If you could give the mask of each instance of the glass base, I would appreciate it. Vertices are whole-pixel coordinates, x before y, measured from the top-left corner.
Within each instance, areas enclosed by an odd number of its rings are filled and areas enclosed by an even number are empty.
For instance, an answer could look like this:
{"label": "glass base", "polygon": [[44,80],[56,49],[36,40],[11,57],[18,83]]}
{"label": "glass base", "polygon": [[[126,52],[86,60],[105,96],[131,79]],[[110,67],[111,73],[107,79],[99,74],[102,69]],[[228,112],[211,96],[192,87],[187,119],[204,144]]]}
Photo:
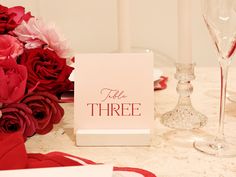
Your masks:
{"label": "glass base", "polygon": [[207,117],[194,109],[191,105],[186,105],[184,106],[178,106],[172,111],[165,113],[161,118],[161,123],[168,127],[176,129],[193,129],[202,127],[205,125],[207,121]]}
{"label": "glass base", "polygon": [[163,134],[162,133],[162,137],[165,141],[169,145],[176,147],[187,148],[192,148],[194,142],[200,138],[201,137],[206,137],[210,135],[206,133],[206,132],[199,129],[195,129],[191,130],[172,130],[168,131]]}
{"label": "glass base", "polygon": [[236,141],[234,138],[230,138],[226,140],[228,141],[220,141],[215,138],[211,138],[213,139],[207,139],[199,140],[195,141],[193,145],[195,149],[205,154],[206,154],[219,157],[236,157]]}

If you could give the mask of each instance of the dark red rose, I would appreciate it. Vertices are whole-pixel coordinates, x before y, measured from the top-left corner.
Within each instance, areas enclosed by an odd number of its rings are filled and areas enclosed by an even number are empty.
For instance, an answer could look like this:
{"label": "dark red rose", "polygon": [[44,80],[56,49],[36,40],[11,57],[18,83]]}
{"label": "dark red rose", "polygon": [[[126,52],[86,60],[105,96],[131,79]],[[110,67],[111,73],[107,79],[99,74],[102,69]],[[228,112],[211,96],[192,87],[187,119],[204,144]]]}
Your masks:
{"label": "dark red rose", "polygon": [[18,63],[22,64],[26,66],[28,71],[28,78],[27,87],[29,90],[40,91],[46,91],[58,96],[62,94],[64,92],[73,88],[73,83],[68,79],[70,75],[73,70],[74,69],[66,64],[66,59],[62,58],[59,57],[55,52],[48,49],[35,48],[37,49],[33,49],[25,50],[25,51],[18,60]]}
{"label": "dark red rose", "polygon": [[58,103],[58,99],[53,95],[47,92],[39,92],[35,93],[33,92],[25,96],[21,102],[26,104],[32,110],[33,114],[33,118],[36,120],[37,124],[36,133],[43,134],[45,134],[49,132],[53,129],[53,124],[55,124],[59,123],[62,118],[64,114],[64,110],[63,109]]}
{"label": "dark red rose", "polygon": [[12,7],[8,9],[8,14],[10,15],[14,15],[13,19],[16,23],[18,25],[22,23],[22,21],[24,21],[28,22],[31,17],[33,17],[30,12],[25,13],[25,8],[21,6],[14,6],[16,7]]}
{"label": "dark red rose", "polygon": [[35,133],[36,127],[35,128],[36,123],[33,118],[31,109],[25,104],[21,103],[13,103],[15,104],[10,104],[0,109],[0,114],[1,112],[0,119],[0,132],[3,133],[11,133],[18,132],[22,133],[23,137],[26,139],[26,138],[31,136]]}
{"label": "dark red rose", "polygon": [[26,13],[24,8],[20,6],[12,7],[13,8],[8,8],[4,6],[0,5],[0,34],[4,34],[9,32],[10,31],[14,30],[23,20],[26,21],[27,21],[32,17],[30,13],[31,12]]}
{"label": "dark red rose", "polygon": [[22,65],[18,65],[14,59],[4,59],[6,60],[0,61],[0,103],[6,104],[13,103],[14,103],[20,100],[24,96],[26,88],[27,76],[27,71],[26,67]]}
{"label": "dark red rose", "polygon": [[0,5],[0,34],[2,34],[7,33],[7,32],[12,30],[16,28],[17,24],[16,23],[13,19],[14,15],[13,14],[9,15],[8,12],[8,8]]}

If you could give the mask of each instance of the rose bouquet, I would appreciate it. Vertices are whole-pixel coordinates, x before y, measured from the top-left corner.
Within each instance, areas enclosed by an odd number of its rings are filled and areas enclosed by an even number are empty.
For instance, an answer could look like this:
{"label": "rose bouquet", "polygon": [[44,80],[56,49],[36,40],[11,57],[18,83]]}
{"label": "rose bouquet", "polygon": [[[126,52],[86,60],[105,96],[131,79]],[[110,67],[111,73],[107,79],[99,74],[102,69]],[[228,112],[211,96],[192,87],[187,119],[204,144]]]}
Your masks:
{"label": "rose bouquet", "polygon": [[73,89],[73,83],[68,79],[73,69],[68,64],[72,59],[69,55],[69,51],[64,39],[63,41],[53,27],[46,24],[42,21],[32,16],[30,12],[26,13],[24,8],[20,6],[9,8],[0,5],[0,133],[4,133],[21,132],[25,139],[37,133],[40,134],[45,134],[52,130],[54,124],[59,123],[65,113],[62,107],[58,104],[58,100],[64,92]]}

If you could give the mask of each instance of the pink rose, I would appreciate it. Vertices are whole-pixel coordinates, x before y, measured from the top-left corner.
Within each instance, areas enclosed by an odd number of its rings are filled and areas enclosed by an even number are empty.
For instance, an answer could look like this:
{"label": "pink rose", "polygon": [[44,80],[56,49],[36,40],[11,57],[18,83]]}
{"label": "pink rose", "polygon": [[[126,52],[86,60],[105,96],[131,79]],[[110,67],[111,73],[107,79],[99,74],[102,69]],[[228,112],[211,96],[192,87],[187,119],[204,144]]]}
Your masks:
{"label": "pink rose", "polygon": [[15,60],[15,58],[23,53],[23,46],[15,37],[8,35],[0,35],[0,60],[4,60],[10,58],[14,58]]}
{"label": "pink rose", "polygon": [[63,58],[68,58],[70,54],[70,51],[64,39],[62,39],[56,31],[54,26],[47,26],[43,21],[33,18],[32,18],[27,22],[22,22],[13,32],[18,38],[21,41],[25,43],[25,48],[29,49],[42,48],[52,50],[56,52],[59,57]]}
{"label": "pink rose", "polygon": [[22,65],[18,65],[14,59],[8,59],[0,61],[0,103],[7,104],[16,102],[20,99],[22,98],[25,93],[26,86],[27,80],[27,71],[26,67]]}
{"label": "pink rose", "polygon": [[1,114],[0,119],[0,133],[9,133],[20,132],[23,136],[26,140],[26,138],[31,136],[34,135],[36,129],[35,124],[36,126],[36,123],[32,116],[32,112],[30,108],[26,105],[22,103],[18,103],[14,104],[10,104],[0,109]]}

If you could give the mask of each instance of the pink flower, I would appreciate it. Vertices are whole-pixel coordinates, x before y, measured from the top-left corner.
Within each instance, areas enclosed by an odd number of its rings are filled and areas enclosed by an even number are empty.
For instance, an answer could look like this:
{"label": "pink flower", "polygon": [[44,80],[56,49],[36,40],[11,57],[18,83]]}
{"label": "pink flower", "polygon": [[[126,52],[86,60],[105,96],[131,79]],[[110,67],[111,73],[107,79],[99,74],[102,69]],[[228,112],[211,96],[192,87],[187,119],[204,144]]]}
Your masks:
{"label": "pink flower", "polygon": [[23,53],[23,46],[15,37],[8,35],[0,35],[0,60],[4,60],[10,58],[14,58],[15,60],[15,58]]}
{"label": "pink flower", "polygon": [[24,22],[24,21],[14,30],[14,34],[18,37],[19,40],[25,43],[25,47],[28,49],[32,49],[41,47],[44,48],[55,51],[59,57],[63,58],[68,58],[69,56],[69,48],[68,48],[65,40],[61,39],[61,38],[57,32],[56,33],[55,27],[51,26],[47,26],[43,21],[33,18],[31,18],[28,22]]}
{"label": "pink flower", "polygon": [[28,75],[27,76],[27,71],[26,67],[22,65],[18,65],[14,59],[8,59],[0,61],[0,103],[7,104],[16,102],[24,96],[26,87],[26,83]]}

